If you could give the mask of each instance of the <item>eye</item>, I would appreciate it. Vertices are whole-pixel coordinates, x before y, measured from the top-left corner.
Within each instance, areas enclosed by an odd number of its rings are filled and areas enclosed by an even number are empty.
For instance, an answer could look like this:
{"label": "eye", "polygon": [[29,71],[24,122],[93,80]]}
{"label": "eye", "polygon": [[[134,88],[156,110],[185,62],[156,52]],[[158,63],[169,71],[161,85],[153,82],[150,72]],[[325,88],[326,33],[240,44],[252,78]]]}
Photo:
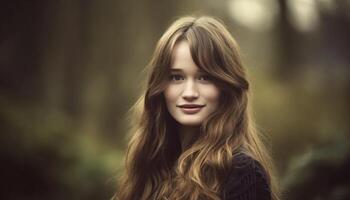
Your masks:
{"label": "eye", "polygon": [[201,81],[211,81],[212,79],[212,77],[208,75],[200,75],[198,79]]}
{"label": "eye", "polygon": [[172,74],[174,75],[170,75],[169,79],[173,81],[179,81],[184,79],[183,76],[176,74]]}

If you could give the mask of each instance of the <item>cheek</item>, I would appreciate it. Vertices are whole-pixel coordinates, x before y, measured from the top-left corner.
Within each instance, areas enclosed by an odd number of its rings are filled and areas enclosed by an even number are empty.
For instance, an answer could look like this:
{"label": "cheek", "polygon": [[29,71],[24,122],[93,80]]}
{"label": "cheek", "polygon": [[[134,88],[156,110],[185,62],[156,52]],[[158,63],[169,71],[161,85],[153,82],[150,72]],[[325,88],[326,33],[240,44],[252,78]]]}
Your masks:
{"label": "cheek", "polygon": [[178,96],[178,92],[179,94],[177,87],[173,86],[168,86],[164,91],[164,96],[167,104],[171,103],[175,101],[176,101],[176,100]]}
{"label": "cheek", "polygon": [[203,95],[205,95],[206,100],[211,103],[216,105],[217,104],[218,104],[220,94],[220,90],[215,86],[212,86],[204,88],[203,93]]}

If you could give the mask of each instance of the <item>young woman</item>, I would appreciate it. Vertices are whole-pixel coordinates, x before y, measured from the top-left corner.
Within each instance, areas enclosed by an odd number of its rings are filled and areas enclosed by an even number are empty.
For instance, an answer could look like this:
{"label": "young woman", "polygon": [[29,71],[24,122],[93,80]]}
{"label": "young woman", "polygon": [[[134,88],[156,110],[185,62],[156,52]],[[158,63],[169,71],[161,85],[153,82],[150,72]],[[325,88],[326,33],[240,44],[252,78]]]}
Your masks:
{"label": "young woman", "polygon": [[211,17],[203,16],[198,18],[190,17],[184,17],[177,20],[168,28],[158,42],[153,56],[149,64],[149,74],[146,90],[134,107],[133,125],[132,138],[128,147],[124,177],[123,175],[115,198],[121,200],[226,200],[256,200],[279,199],[276,184],[272,175],[272,165],[267,151],[264,147],[259,134],[255,129],[249,110],[248,94],[249,86],[240,58],[236,42],[222,23]]}

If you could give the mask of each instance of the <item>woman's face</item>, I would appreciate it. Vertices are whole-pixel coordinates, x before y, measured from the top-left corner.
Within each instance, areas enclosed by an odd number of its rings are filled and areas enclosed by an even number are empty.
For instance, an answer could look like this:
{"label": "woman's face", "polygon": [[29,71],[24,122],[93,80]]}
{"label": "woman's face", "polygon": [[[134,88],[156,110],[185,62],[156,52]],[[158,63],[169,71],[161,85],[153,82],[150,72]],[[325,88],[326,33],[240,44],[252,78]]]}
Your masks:
{"label": "woman's face", "polygon": [[192,59],[188,43],[185,41],[181,41],[174,47],[171,70],[168,84],[164,92],[165,99],[168,111],[179,124],[187,126],[195,126],[199,125],[212,113],[217,109],[220,92],[216,85],[212,82],[211,77],[199,69]]}

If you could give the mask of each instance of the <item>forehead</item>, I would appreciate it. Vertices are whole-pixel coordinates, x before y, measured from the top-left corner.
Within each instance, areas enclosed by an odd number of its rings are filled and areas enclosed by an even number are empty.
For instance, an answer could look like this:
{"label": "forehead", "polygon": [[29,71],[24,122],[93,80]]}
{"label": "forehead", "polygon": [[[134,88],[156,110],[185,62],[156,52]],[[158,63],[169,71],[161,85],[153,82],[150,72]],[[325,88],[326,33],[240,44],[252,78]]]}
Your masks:
{"label": "forehead", "polygon": [[185,62],[193,61],[192,58],[189,45],[187,41],[182,40],[182,41],[179,42],[175,44],[173,51],[173,53],[172,58],[174,63],[177,63],[181,61],[187,61]]}
{"label": "forehead", "polygon": [[182,71],[189,72],[194,71],[192,72],[202,71],[195,63],[192,58],[189,45],[188,42],[183,40],[183,41],[178,42],[175,46],[173,50],[172,58],[171,71]]}

